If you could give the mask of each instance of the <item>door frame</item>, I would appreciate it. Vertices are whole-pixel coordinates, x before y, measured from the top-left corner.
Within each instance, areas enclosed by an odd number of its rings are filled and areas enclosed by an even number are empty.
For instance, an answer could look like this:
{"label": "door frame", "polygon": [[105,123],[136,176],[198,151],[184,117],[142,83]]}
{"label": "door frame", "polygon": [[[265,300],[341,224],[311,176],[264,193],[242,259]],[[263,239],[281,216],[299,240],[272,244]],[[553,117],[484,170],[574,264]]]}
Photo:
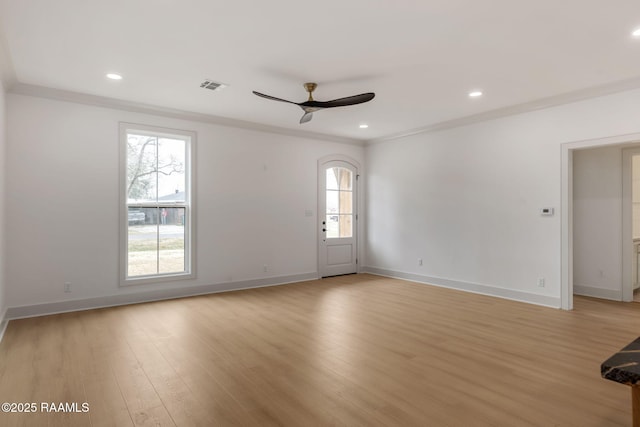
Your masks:
{"label": "door frame", "polygon": [[634,156],[640,155],[640,145],[622,149],[622,241],[623,245],[622,250],[622,301],[628,302],[633,301],[633,278],[634,257],[633,234],[633,217],[632,212],[633,208],[632,204],[633,174],[632,161]]}
{"label": "door frame", "polygon": [[[560,301],[562,310],[573,310],[573,186],[573,150],[619,145],[624,150],[624,146],[633,147],[640,143],[640,133],[622,135],[564,143],[561,146],[561,284]],[[622,281],[632,287],[631,280],[632,270],[627,267],[631,262],[631,255],[633,248],[627,248],[623,245],[622,251],[623,261]],[[629,213],[628,220],[628,230],[631,230],[631,217]],[[623,231],[627,219],[623,214]],[[629,259],[624,260],[629,254]]]}
{"label": "door frame", "polygon": [[317,265],[317,272],[318,278],[321,278],[320,250],[320,246],[322,238],[322,219],[326,213],[319,211],[323,204],[321,198],[325,196],[320,192],[320,179],[326,179],[322,172],[324,172],[323,165],[329,162],[336,161],[341,161],[349,164],[356,170],[356,178],[353,182],[354,189],[356,193],[356,197],[354,201],[354,210],[355,224],[354,231],[356,235],[355,243],[356,247],[356,273],[360,273],[363,264],[362,247],[363,229],[364,219],[360,207],[363,201],[363,171],[359,162],[351,157],[341,154],[332,154],[318,158],[317,165],[317,175],[318,179],[316,183],[317,201],[317,206],[316,213],[317,219],[316,223],[317,227],[316,239]]}

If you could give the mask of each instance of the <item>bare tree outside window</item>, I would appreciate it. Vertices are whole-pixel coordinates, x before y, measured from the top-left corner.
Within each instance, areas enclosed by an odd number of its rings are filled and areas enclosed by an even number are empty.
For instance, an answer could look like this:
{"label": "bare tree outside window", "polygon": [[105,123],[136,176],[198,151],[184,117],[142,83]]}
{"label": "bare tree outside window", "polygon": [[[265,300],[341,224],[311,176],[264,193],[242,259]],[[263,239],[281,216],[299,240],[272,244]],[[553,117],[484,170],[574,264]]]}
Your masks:
{"label": "bare tree outside window", "polygon": [[126,189],[128,218],[127,241],[127,262],[126,277],[131,278],[169,274],[189,273],[188,257],[185,247],[187,236],[188,183],[186,171],[187,140],[179,137],[159,136],[142,132],[126,132]]}
{"label": "bare tree outside window", "polygon": [[158,197],[157,190],[157,175],[169,176],[173,174],[179,174],[184,175],[184,154],[181,159],[177,154],[172,152],[166,153],[159,153],[158,147],[160,143],[160,139],[154,136],[150,136],[127,134],[127,194],[129,199],[138,200],[152,200]]}

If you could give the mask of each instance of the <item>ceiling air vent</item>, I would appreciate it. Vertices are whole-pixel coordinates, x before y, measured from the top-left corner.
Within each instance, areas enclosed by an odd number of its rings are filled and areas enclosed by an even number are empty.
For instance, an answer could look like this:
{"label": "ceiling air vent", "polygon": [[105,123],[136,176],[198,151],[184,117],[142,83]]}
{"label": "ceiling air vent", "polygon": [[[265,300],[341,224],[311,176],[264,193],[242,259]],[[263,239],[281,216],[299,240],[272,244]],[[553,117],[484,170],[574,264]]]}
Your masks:
{"label": "ceiling air vent", "polygon": [[218,90],[218,91],[223,89],[228,86],[227,84],[216,82],[210,79],[206,79],[203,83],[201,83],[200,87],[203,88],[215,91]]}

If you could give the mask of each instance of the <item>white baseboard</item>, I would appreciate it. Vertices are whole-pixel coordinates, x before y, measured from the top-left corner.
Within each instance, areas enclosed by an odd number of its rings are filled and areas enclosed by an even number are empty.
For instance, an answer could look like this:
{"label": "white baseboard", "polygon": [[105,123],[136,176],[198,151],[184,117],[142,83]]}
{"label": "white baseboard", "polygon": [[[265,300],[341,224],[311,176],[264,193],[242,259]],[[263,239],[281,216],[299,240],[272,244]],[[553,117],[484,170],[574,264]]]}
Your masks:
{"label": "white baseboard", "polygon": [[169,289],[136,293],[123,294],[40,304],[15,307],[9,307],[6,311],[4,318],[6,322],[17,319],[69,312],[108,307],[187,297],[246,289],[281,285],[318,279],[318,273],[304,273],[295,275],[272,277],[268,278],[208,285]]}
{"label": "white baseboard", "polygon": [[407,280],[435,286],[459,290],[527,303],[555,308],[561,308],[560,298],[535,294],[523,291],[496,287],[488,285],[457,281],[448,279],[432,277],[410,273],[372,267],[363,267],[362,272],[383,276]]}
{"label": "white baseboard", "polygon": [[7,315],[7,309],[4,309],[0,316],[0,342],[2,341],[5,332],[9,322]]}
{"label": "white baseboard", "polygon": [[617,301],[622,301],[622,291],[618,290],[604,289],[590,286],[582,285],[578,285],[574,284],[573,290],[575,295],[587,296]]}

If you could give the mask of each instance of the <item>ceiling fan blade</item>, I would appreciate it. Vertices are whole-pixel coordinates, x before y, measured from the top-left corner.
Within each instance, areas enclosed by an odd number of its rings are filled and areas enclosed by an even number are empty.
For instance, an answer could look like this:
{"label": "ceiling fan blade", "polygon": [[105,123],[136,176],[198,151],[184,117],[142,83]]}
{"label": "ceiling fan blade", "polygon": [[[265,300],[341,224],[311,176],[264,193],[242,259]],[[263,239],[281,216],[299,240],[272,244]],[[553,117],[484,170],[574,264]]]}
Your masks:
{"label": "ceiling fan blade", "polygon": [[290,101],[286,100],[268,95],[260,93],[256,91],[253,91],[253,94],[257,95],[257,96],[265,98],[271,100],[289,103],[297,105],[299,105],[300,104]]}
{"label": "ceiling fan blade", "polygon": [[312,118],[313,116],[313,112],[305,112],[305,113],[301,118],[299,123],[301,124],[309,122]]}
{"label": "ceiling fan blade", "polygon": [[309,97],[307,101],[299,103],[279,98],[253,91],[255,95],[266,99],[298,105],[304,111],[304,115],[300,118],[300,124],[309,122],[313,116],[313,112],[323,109],[328,108],[347,106],[359,104],[367,102],[371,100],[375,97],[375,93],[370,92],[329,101],[317,101],[312,98],[312,93],[315,89],[317,85],[314,83],[305,83],[304,87],[308,91]]}
{"label": "ceiling fan blade", "polygon": [[367,102],[371,100],[375,97],[375,93],[366,93],[337,99],[329,101],[322,102],[318,102],[320,108],[330,108],[337,107],[354,105],[363,103]]}

